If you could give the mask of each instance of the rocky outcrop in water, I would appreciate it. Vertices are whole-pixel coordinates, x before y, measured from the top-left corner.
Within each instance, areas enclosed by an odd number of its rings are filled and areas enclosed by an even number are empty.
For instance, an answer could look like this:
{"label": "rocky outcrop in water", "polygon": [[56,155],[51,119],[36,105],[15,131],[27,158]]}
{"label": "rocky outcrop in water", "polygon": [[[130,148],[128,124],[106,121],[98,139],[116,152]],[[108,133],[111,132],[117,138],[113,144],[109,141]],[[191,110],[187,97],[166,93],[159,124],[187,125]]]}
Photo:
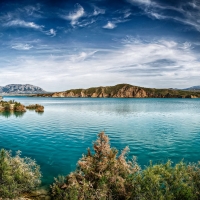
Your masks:
{"label": "rocky outcrop in water", "polygon": [[16,102],[12,101],[6,102],[8,101],[0,101],[0,112],[6,111],[9,112],[26,112],[25,106],[23,104]]}

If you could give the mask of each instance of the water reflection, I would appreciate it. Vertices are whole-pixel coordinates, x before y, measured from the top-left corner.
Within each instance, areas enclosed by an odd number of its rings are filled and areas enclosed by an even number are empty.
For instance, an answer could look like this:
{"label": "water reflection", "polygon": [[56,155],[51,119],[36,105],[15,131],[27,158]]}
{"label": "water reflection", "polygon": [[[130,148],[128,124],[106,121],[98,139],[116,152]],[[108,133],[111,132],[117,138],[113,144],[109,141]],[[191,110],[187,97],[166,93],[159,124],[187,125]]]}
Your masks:
{"label": "water reflection", "polygon": [[4,116],[6,118],[10,118],[8,117],[15,116],[16,118],[20,117],[18,118],[24,117],[22,116],[26,113],[25,112],[21,112],[7,111],[3,111],[5,112],[0,112],[0,116]]}
{"label": "water reflection", "polygon": [[[2,116],[6,118],[11,118],[9,117],[15,116],[17,118],[22,118],[26,112],[21,112],[7,111],[2,111],[4,112],[0,112],[0,116]],[[42,114],[43,116],[43,112],[39,112],[31,111],[29,112],[34,112],[39,115],[41,116]]]}

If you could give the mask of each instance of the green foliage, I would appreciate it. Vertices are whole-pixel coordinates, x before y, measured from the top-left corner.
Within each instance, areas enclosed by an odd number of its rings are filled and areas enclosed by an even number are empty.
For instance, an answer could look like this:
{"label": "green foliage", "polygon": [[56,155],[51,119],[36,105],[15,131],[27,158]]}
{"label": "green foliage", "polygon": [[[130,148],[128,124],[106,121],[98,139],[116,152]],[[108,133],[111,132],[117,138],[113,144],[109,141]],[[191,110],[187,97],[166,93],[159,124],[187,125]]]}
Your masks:
{"label": "green foliage", "polygon": [[142,171],[135,160],[127,162],[125,156],[129,148],[124,149],[118,157],[118,151],[110,146],[108,137],[102,132],[98,136],[98,138],[93,147],[95,152],[94,154],[91,153],[89,148],[87,154],[82,157],[78,162],[77,169],[66,177],[60,176],[57,178],[51,187],[51,192],[54,200],[77,200],[81,199],[86,200],[94,200],[98,199],[103,200],[180,200],[196,200],[200,199],[200,162],[196,164],[187,164],[182,161],[175,165],[174,166],[170,160],[166,163],[153,165],[152,162]]}
{"label": "green foliage", "polygon": [[127,89],[133,86],[130,85],[128,84],[119,84],[114,86],[108,87],[106,91],[108,91],[106,92],[111,94],[112,93],[114,95],[118,93],[118,91],[124,87],[128,88]]}
{"label": "green foliage", "polygon": [[11,152],[10,152],[3,149],[0,152],[0,197],[5,198],[10,198],[19,197],[22,193],[27,192],[29,192],[33,190],[38,186],[40,185],[40,181],[41,175],[39,166],[35,163],[35,161],[28,158],[27,157],[23,158],[20,157],[20,152],[17,152],[15,156],[13,157],[11,156]]}
{"label": "green foliage", "polygon": [[69,91],[74,93],[76,96],[78,94],[79,95],[83,89],[74,89],[66,91],[67,93]]}
{"label": "green foliage", "polygon": [[192,165],[186,165],[185,163],[181,162],[172,167],[171,161],[169,161],[164,164],[154,165],[150,164],[147,168],[135,176],[133,176],[129,179],[132,181],[133,189],[133,196],[135,196],[139,199],[144,200],[148,199],[161,200],[172,200],[176,199],[185,200],[194,200],[199,198],[196,192],[196,188],[194,184],[194,180],[189,171],[189,167]]}
{"label": "green foliage", "polygon": [[163,97],[169,95],[172,97],[177,98],[189,98],[192,96],[190,95],[200,97],[200,92],[196,92],[190,91],[181,90],[165,89],[160,89],[150,88],[146,88],[142,87],[142,89],[146,91],[147,93],[152,94],[153,97]]}
{"label": "green foliage", "polygon": [[98,135],[98,138],[93,147],[96,154],[92,154],[89,148],[87,155],[85,155],[79,160],[77,170],[69,175],[65,178],[61,177],[61,176],[55,179],[55,183],[51,186],[53,198],[62,200],[69,199],[124,199],[130,194],[129,190],[131,182],[126,181],[130,175],[139,172],[139,166],[134,162],[127,162],[125,158],[128,148],[124,149],[119,156],[117,156],[118,152],[116,149],[110,147],[109,140],[107,136],[103,132]]}

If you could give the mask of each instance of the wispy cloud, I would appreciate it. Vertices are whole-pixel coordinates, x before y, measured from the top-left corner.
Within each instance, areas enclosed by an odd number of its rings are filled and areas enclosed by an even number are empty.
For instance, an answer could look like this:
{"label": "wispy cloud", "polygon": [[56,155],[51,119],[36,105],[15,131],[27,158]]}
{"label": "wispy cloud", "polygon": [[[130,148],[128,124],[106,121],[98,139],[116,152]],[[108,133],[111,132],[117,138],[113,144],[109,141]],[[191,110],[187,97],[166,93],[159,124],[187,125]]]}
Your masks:
{"label": "wispy cloud", "polygon": [[57,33],[57,31],[53,29],[51,29],[47,31],[42,31],[47,35],[48,35],[52,37],[55,37]]}
{"label": "wispy cloud", "polygon": [[16,27],[14,26],[18,27],[27,28],[38,30],[43,33],[52,37],[56,36],[56,32],[57,33],[55,29],[53,29],[53,28],[47,31],[43,28],[46,28],[42,25],[39,25],[33,22],[27,22],[23,20],[15,19],[17,20],[12,20],[8,22],[3,24],[3,26],[8,27]]}
{"label": "wispy cloud", "polygon": [[95,54],[97,51],[93,51],[89,52],[82,52],[77,55],[74,55],[70,56],[70,60],[75,63],[77,62],[81,62],[84,61]]}
{"label": "wispy cloud", "polygon": [[[97,86],[102,84],[107,85],[123,82],[125,81],[132,84],[149,87],[175,87],[179,88],[189,86],[186,80],[190,80],[190,84],[196,84],[199,80],[198,74],[200,65],[199,62],[200,56],[192,50],[190,43],[179,43],[175,41],[164,40],[144,42],[145,41],[138,39],[134,41],[134,37],[129,36],[124,40],[120,49],[110,50],[112,49],[80,49],[79,52],[67,55],[65,49],[55,56],[48,56],[51,51],[47,45],[44,50],[48,53],[39,59],[32,56],[22,56],[9,61],[6,68],[1,68],[0,79],[0,83],[7,83],[8,79],[18,83],[21,80],[39,85],[50,91],[53,90],[65,90],[71,88]],[[40,71],[39,77],[35,74]],[[5,60],[0,66],[6,64]]]}
{"label": "wispy cloud", "polygon": [[116,24],[112,22],[108,21],[108,23],[107,24],[103,26],[103,28],[108,29],[114,29],[116,26]]}
{"label": "wispy cloud", "polygon": [[149,5],[153,2],[150,0],[129,0],[127,1],[133,4],[138,4]]}
{"label": "wispy cloud", "polygon": [[[144,13],[150,17],[161,20],[172,20],[177,21],[184,24],[188,25],[194,28],[199,32],[200,32],[200,5],[198,1],[197,0],[193,0],[190,2],[185,2],[181,3],[178,7],[171,6],[156,2],[153,0],[129,0],[127,1],[133,5],[137,5],[141,8],[143,9]],[[174,11],[178,13],[179,15],[172,15],[168,12],[167,11],[169,10]],[[180,13],[182,15],[180,18]]]}
{"label": "wispy cloud", "polygon": [[33,46],[29,44],[23,44],[19,43],[18,44],[14,44],[10,47],[13,49],[20,50],[29,50],[33,48]]}
{"label": "wispy cloud", "polygon": [[83,7],[79,4],[78,3],[73,7],[75,7],[74,11],[70,12],[67,16],[63,16],[63,18],[64,18],[71,21],[71,25],[73,26],[76,25],[79,19],[84,16],[85,12]]}
{"label": "wispy cloud", "polygon": [[130,9],[126,10],[124,12],[124,18],[129,18],[127,17],[131,16],[132,13],[131,13]]}
{"label": "wispy cloud", "polygon": [[25,10],[27,14],[31,16],[32,15],[36,12],[40,11],[41,7],[41,5],[40,4],[36,4],[36,6],[28,5],[30,6],[25,6],[23,10],[21,11]]}
{"label": "wispy cloud", "polygon": [[23,20],[15,19],[17,20],[13,20],[8,22],[2,25],[6,26],[10,26],[9,27],[13,26],[17,26],[22,27],[35,29],[39,30],[43,30],[41,29],[45,27],[42,25],[38,25],[33,22],[27,22]]}
{"label": "wispy cloud", "polygon": [[95,7],[94,10],[93,15],[96,16],[100,14],[105,14],[105,9],[101,9],[97,7]]}
{"label": "wispy cloud", "polygon": [[103,28],[108,29],[113,29],[117,27],[117,24],[126,22],[130,20],[129,18],[128,20],[128,16],[126,17],[122,16],[124,17],[112,18],[112,21],[108,21],[106,25],[103,26]]}

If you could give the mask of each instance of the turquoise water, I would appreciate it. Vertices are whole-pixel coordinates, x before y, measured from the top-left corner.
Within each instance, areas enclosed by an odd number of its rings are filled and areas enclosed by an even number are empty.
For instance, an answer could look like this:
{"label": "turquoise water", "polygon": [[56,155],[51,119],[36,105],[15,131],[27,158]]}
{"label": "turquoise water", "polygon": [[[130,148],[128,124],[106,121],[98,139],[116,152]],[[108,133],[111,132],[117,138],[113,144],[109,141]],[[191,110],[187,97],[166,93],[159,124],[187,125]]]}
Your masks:
{"label": "turquoise water", "polygon": [[27,105],[35,103],[41,104],[45,106],[45,112],[42,114],[38,114],[33,111],[28,111],[22,115],[16,115],[0,114],[0,148],[10,149],[14,152],[21,149],[23,156],[28,156],[36,160],[41,167],[43,175],[43,185],[52,183],[54,177],[60,174],[66,175],[76,168],[76,163],[88,147],[92,147],[92,142],[96,140],[97,133],[104,131],[110,136],[111,145],[121,150],[126,146],[130,147],[129,160],[133,156],[137,156],[139,165],[143,166],[148,165],[150,159],[154,162],[163,162],[168,159],[177,162],[183,159],[188,162],[195,162],[200,160],[200,153],[199,149],[200,141],[200,99],[112,99],[70,98],[41,98],[19,97],[4,97],[5,100],[13,99]]}

